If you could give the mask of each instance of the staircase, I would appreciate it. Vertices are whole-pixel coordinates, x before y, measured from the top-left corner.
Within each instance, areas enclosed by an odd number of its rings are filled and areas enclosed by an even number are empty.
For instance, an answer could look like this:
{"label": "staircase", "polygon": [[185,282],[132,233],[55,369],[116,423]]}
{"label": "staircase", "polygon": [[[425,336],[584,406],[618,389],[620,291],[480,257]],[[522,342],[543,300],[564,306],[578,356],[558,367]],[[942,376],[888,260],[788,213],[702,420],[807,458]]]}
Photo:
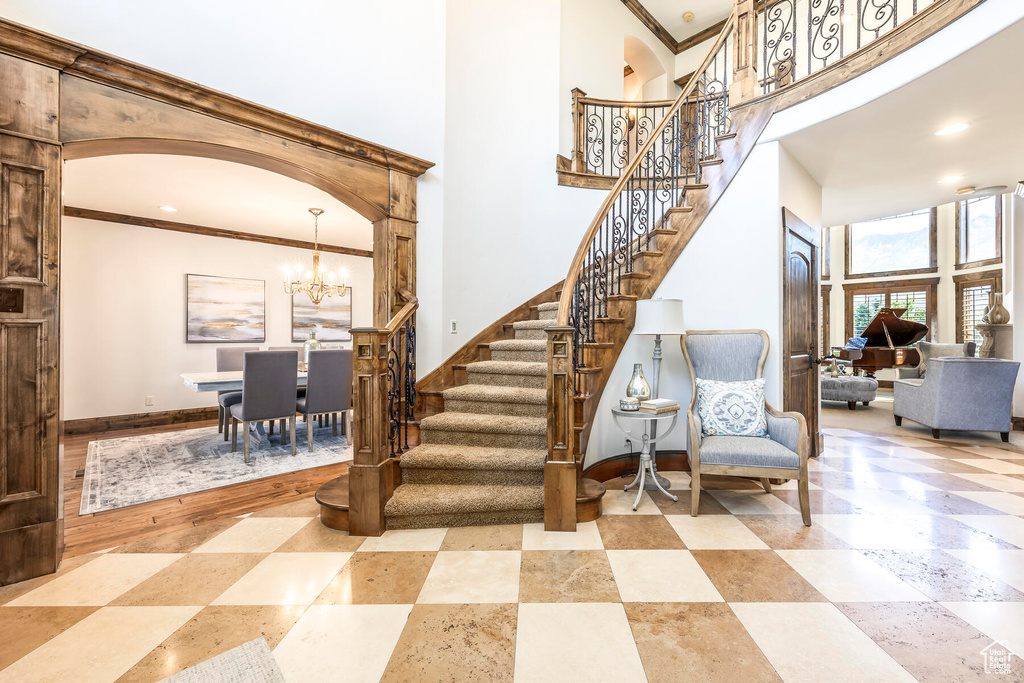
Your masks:
{"label": "staircase", "polygon": [[401,456],[402,482],[384,508],[388,529],[401,529],[541,522],[544,514],[544,465],[547,455],[546,385],[547,353],[545,328],[553,324],[559,306],[556,300],[537,305],[536,318],[513,321],[511,327],[513,337],[488,343],[490,359],[467,363],[463,369],[467,383],[442,390],[443,411],[419,420],[420,444]]}

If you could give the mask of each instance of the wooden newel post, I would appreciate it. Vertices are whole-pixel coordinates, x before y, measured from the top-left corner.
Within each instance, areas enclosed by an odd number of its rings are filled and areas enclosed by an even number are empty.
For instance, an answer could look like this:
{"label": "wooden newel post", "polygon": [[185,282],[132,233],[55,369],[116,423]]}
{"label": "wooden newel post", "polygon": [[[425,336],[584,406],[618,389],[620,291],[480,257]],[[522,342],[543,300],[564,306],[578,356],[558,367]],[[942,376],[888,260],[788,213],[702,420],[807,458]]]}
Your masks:
{"label": "wooden newel post", "polygon": [[582,98],[586,96],[585,92],[578,88],[574,88],[571,92],[572,96],[573,146],[572,155],[572,172],[583,173],[587,172],[585,159],[586,139],[585,110]]}
{"label": "wooden newel post", "polygon": [[730,104],[734,105],[757,97],[757,87],[758,83],[756,70],[757,58],[756,4],[755,0],[735,0],[734,13],[733,58],[734,69],[733,80],[729,90]]}
{"label": "wooden newel post", "polygon": [[576,531],[576,496],[577,474],[574,450],[573,409],[573,374],[572,357],[573,327],[550,327],[546,329],[548,358],[547,387],[547,444],[548,454],[545,466],[545,502],[544,523],[546,531]]}
{"label": "wooden newel post", "polygon": [[387,345],[389,334],[387,330],[372,328],[352,329],[353,346],[353,462],[350,468],[349,533],[355,536],[380,536],[385,530],[384,506],[394,489],[394,462],[389,456],[387,408]]}

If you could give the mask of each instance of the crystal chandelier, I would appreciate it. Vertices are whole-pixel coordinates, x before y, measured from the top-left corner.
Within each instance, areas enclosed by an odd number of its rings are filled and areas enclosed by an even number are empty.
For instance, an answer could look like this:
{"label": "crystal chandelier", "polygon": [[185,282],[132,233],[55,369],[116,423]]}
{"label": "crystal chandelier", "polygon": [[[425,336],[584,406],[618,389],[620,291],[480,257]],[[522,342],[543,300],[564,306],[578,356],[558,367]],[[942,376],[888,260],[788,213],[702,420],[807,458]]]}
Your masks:
{"label": "crystal chandelier", "polygon": [[[314,216],[314,247],[312,255],[313,261],[312,271],[306,271],[304,280],[291,280],[292,270],[285,267],[284,291],[288,294],[304,293],[309,296],[314,306],[318,306],[325,297],[334,296],[344,296],[348,289],[344,281],[344,273],[342,273],[342,282],[339,286],[333,283],[334,273],[327,274],[327,279],[325,283],[325,273],[320,264],[320,254],[318,246],[318,223],[319,217],[324,211],[318,208],[310,208],[309,212]],[[301,277],[302,271],[300,267],[295,273],[297,279]]]}

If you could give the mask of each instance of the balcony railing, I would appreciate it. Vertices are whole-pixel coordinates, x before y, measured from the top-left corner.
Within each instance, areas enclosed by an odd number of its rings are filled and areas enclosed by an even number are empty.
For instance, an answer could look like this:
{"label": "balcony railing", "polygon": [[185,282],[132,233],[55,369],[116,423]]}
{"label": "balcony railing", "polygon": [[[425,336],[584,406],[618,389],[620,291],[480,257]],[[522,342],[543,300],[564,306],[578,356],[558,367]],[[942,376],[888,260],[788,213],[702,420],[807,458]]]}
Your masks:
{"label": "balcony railing", "polygon": [[573,140],[572,165],[571,170],[575,172],[610,177],[618,177],[648,140],[668,110],[674,104],[674,100],[640,102],[607,100],[586,97],[586,93],[577,88],[572,91]]}

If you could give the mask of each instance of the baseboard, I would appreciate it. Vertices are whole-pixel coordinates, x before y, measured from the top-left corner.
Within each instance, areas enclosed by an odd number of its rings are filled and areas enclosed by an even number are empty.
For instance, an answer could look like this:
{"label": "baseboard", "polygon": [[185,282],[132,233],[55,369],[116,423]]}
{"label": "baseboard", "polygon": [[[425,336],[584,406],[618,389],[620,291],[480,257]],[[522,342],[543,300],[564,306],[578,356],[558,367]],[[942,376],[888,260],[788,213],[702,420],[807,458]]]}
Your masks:
{"label": "baseboard", "polygon": [[893,389],[894,381],[892,380],[877,380],[879,388],[888,389]]}
{"label": "baseboard", "polygon": [[[600,482],[606,481],[626,474],[635,470],[639,461],[639,453],[625,453],[604,459],[584,469],[582,476]],[[656,465],[658,469],[668,471],[690,471],[688,458],[685,450],[656,451]]]}
{"label": "baseboard", "polygon": [[80,435],[115,430],[179,424],[217,419],[218,410],[216,407],[184,409],[146,413],[68,420],[63,422],[63,430],[65,435]]}
{"label": "baseboard", "polygon": [[1024,431],[1024,417],[1011,417],[1011,426],[1012,430],[1019,431]]}

